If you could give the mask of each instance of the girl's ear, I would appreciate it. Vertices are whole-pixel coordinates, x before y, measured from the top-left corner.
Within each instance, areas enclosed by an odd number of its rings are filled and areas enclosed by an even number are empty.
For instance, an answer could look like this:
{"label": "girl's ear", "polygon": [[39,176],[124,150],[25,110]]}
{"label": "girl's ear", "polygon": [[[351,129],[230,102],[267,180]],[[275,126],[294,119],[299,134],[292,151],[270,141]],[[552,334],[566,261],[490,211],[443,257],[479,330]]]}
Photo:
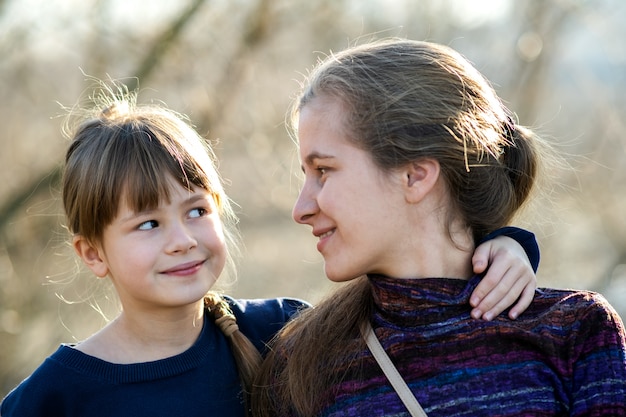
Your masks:
{"label": "girl's ear", "polygon": [[405,173],[406,175],[406,187],[405,192],[406,198],[409,203],[415,203],[419,202],[432,190],[440,176],[440,165],[438,161],[434,159],[421,159],[421,160],[413,162],[407,165]]}
{"label": "girl's ear", "polygon": [[108,267],[106,263],[103,259],[100,253],[100,249],[92,244],[84,237],[80,235],[75,235],[73,239],[73,246],[77,254],[96,276],[102,278],[108,275]]}

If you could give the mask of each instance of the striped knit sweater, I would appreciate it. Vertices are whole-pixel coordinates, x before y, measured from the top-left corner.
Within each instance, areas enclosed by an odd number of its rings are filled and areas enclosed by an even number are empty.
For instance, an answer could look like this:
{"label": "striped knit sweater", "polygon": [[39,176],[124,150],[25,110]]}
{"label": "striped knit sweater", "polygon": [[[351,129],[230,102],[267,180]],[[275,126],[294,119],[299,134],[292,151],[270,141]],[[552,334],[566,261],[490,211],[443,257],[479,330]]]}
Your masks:
{"label": "striped knit sweater", "polygon": [[[602,296],[594,292],[538,289],[530,308],[515,321],[510,320],[503,314],[492,322],[470,319],[469,297],[479,280],[434,279],[402,280],[370,276],[376,305],[372,324],[381,343],[429,417],[496,416],[626,416],[626,351],[624,326],[619,316]],[[407,411],[369,352],[364,350],[361,354],[362,366],[347,366],[337,371],[346,374],[343,383],[330,389],[332,394],[321,416],[409,416]]]}

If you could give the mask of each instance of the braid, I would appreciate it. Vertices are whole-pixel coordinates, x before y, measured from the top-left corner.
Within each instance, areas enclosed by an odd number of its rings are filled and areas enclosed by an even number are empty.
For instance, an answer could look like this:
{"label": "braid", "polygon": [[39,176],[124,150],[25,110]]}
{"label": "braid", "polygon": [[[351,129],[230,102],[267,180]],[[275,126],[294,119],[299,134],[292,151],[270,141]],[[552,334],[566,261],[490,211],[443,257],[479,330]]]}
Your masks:
{"label": "braid", "polygon": [[213,318],[215,323],[229,340],[238,369],[239,375],[243,385],[246,394],[251,393],[252,382],[255,378],[259,370],[262,359],[261,354],[248,338],[240,331],[236,321],[236,318],[226,299],[214,292],[209,292],[204,299],[204,303],[209,315]]}
{"label": "braid", "polygon": [[234,332],[239,330],[234,313],[233,313],[225,299],[214,293],[212,293],[205,296],[205,306],[210,314],[214,319],[215,323],[225,335],[226,337],[231,338]]}

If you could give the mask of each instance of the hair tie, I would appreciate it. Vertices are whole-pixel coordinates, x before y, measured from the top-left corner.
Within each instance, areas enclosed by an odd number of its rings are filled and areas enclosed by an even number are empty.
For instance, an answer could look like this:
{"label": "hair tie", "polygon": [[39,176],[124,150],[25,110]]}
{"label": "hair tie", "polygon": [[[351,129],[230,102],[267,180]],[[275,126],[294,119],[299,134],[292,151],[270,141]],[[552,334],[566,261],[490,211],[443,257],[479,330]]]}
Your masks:
{"label": "hair tie", "polygon": [[205,307],[214,319],[215,323],[225,335],[227,337],[231,337],[233,333],[239,329],[237,324],[236,317],[225,299],[216,294],[207,294],[204,299]]}
{"label": "hair tie", "polygon": [[509,146],[514,146],[515,142],[515,137],[516,125],[512,118],[512,117],[507,115],[506,120],[504,124],[504,129],[505,137],[509,142]]}

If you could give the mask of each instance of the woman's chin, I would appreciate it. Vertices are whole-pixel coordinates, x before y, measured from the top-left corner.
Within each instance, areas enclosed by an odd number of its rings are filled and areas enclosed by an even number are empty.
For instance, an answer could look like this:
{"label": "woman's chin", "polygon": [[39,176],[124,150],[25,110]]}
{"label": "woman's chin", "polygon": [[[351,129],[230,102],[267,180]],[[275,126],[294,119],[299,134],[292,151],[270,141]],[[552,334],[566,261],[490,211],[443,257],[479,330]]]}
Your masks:
{"label": "woman's chin", "polygon": [[339,283],[350,281],[362,275],[356,275],[349,273],[346,271],[337,271],[327,267],[326,265],[325,272],[327,277],[330,281]]}

